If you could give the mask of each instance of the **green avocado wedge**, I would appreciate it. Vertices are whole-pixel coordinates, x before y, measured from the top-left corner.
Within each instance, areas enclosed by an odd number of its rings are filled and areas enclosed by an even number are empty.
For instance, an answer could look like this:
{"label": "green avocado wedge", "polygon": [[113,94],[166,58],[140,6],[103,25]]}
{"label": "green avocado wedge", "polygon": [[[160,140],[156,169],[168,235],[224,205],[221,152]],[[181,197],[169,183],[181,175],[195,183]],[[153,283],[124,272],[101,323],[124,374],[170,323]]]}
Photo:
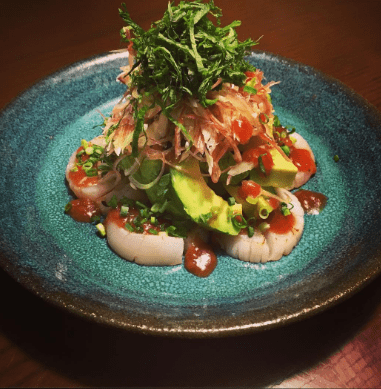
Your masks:
{"label": "green avocado wedge", "polygon": [[209,229],[215,230],[232,235],[238,235],[240,228],[235,226],[232,221],[232,215],[238,214],[242,214],[242,208],[241,204],[236,204],[231,206],[221,197],[217,195],[206,183],[201,173],[198,161],[192,158],[189,158],[180,164],[178,168],[171,168],[170,172],[171,176],[172,186],[183,206],[184,210],[193,221]]}
{"label": "green avocado wedge", "polygon": [[271,170],[270,174],[268,176],[264,176],[259,173],[258,169],[252,169],[250,172],[250,179],[254,181],[262,186],[267,187],[274,187],[291,188],[293,184],[296,175],[298,171],[297,167],[290,161],[285,159],[280,152],[274,148],[270,150],[274,165]]}

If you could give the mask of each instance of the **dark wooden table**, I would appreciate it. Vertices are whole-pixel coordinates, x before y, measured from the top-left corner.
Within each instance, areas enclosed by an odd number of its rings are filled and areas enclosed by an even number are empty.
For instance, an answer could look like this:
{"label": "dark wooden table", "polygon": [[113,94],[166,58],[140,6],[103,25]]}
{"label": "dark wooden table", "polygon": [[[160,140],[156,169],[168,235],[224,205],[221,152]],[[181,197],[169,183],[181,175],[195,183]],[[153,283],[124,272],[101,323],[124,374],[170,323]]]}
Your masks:
{"label": "dark wooden table", "polygon": [[[0,386],[42,387],[177,386],[359,387],[381,387],[381,280],[380,276],[351,298],[312,318],[281,328],[260,333],[232,338],[195,340],[162,338],[129,333],[98,325],[55,308],[28,292],[1,270],[0,277]],[[262,2],[243,0],[214,0],[224,11],[223,24],[238,18],[244,23],[239,29],[240,39],[263,37],[259,48],[312,66],[342,81],[381,110],[381,2],[376,0],[286,0],[269,0]],[[122,48],[118,34],[122,24],[118,14],[119,0],[97,1],[81,0],[47,1],[4,0],[0,15],[1,84],[0,107],[4,106],[21,92],[39,79],[70,63],[107,51]],[[160,18],[167,5],[167,0],[126,1],[130,14],[142,27],[148,28],[151,22]]]}

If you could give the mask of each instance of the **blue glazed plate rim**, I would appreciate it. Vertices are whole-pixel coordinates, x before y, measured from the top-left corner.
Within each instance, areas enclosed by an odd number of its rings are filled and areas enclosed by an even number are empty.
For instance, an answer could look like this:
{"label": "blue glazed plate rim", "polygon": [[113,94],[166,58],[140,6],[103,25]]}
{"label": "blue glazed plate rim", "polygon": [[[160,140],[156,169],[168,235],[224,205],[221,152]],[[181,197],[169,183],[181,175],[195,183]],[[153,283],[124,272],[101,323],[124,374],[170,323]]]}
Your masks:
{"label": "blue glazed plate rim", "polygon": [[[141,304],[132,298],[128,302],[132,307],[133,315],[126,316],[125,312],[111,308],[100,299],[95,298],[88,298],[60,290],[53,290],[46,285],[46,281],[36,272],[30,270],[26,271],[23,267],[18,265],[18,255],[14,252],[1,252],[0,261],[3,268],[15,279],[29,290],[51,303],[79,315],[98,322],[126,329],[145,333],[174,336],[199,337],[236,335],[275,327],[311,316],[350,296],[359,290],[378,275],[381,271],[380,246],[378,245],[373,252],[363,264],[339,276],[337,284],[317,291],[309,286],[318,283],[321,275],[312,275],[306,282],[290,287],[289,293],[294,293],[293,307],[288,304],[284,305],[281,296],[272,306],[261,311],[247,301],[244,303],[247,309],[234,316],[224,315],[224,309],[212,305],[207,307],[208,313],[200,318],[200,308],[191,305],[187,307],[187,313],[181,312],[177,320],[172,314],[158,318],[156,314],[161,308],[169,309],[164,305],[150,305],[144,312],[138,307],[134,313],[134,304]],[[342,92],[371,116],[379,128],[381,128],[381,115],[379,111],[351,89],[339,81],[313,68],[283,57],[269,53],[256,51],[253,55],[291,67],[296,68],[302,73],[308,74],[319,78]],[[28,92],[63,73],[91,64],[97,61],[102,62],[111,58],[120,58],[121,54],[108,53],[89,58],[66,67],[39,81],[5,107],[2,112],[12,111]],[[359,242],[353,249],[356,254],[361,247],[364,242]],[[335,265],[340,268],[340,261]],[[108,296],[111,300],[114,296]]]}

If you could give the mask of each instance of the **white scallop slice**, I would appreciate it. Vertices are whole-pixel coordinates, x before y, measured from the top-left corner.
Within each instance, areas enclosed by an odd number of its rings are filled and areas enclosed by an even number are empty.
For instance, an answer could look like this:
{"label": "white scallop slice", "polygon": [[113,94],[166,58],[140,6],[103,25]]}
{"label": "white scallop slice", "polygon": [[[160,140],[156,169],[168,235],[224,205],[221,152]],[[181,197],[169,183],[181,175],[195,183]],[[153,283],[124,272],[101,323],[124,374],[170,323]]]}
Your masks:
{"label": "white scallop slice", "polygon": [[[147,199],[145,192],[141,190],[132,188],[130,185],[128,178],[116,172],[110,171],[104,178],[100,179],[98,183],[94,183],[87,186],[77,186],[70,178],[69,173],[75,165],[77,151],[74,151],[70,158],[66,168],[66,178],[70,188],[77,198],[87,198],[93,200],[100,206],[103,213],[107,212],[108,207],[103,204],[107,203],[114,195],[119,199],[125,196],[131,199],[143,201]],[[99,136],[90,141],[92,143],[104,147],[106,144],[104,136]]]}
{"label": "white scallop slice", "polygon": [[106,221],[106,234],[109,245],[118,255],[127,260],[141,265],[154,266],[171,266],[181,264],[184,250],[184,239],[181,238],[168,236],[165,232],[159,233],[158,235],[142,234],[131,232],[111,221]]}
{"label": "white scallop slice", "polygon": [[218,240],[222,248],[231,256],[240,260],[248,262],[265,262],[269,255],[269,247],[266,241],[265,236],[256,230],[253,236],[249,238],[248,235],[228,236],[220,234]]}
{"label": "white scallop slice", "polygon": [[290,200],[293,207],[291,211],[295,219],[295,223],[291,230],[285,234],[278,234],[274,232],[265,232],[266,239],[269,249],[269,255],[266,261],[275,261],[280,259],[284,255],[288,255],[297,244],[301,238],[304,227],[304,212],[297,198],[285,189],[279,188],[277,190],[278,196],[286,200]]}
{"label": "white scallop slice", "polygon": [[216,234],[216,238],[221,247],[229,255],[240,260],[249,262],[262,263],[279,260],[284,255],[288,255],[300,240],[304,227],[304,212],[297,198],[285,189],[279,188],[277,191],[278,196],[286,201],[290,200],[293,207],[290,211],[295,216],[295,224],[290,232],[286,234],[279,234],[272,232],[266,232],[263,234],[256,229],[253,236],[249,238],[248,236],[243,234],[236,236],[232,236],[224,234]]}
{"label": "white scallop slice", "polygon": [[[297,140],[294,144],[294,147],[298,149],[303,149],[308,150],[314,162],[315,158],[312,150],[308,143],[301,135],[297,133],[294,133],[290,136]],[[291,189],[297,188],[303,185],[310,179],[312,175],[310,172],[306,172],[298,171],[294,179]]]}

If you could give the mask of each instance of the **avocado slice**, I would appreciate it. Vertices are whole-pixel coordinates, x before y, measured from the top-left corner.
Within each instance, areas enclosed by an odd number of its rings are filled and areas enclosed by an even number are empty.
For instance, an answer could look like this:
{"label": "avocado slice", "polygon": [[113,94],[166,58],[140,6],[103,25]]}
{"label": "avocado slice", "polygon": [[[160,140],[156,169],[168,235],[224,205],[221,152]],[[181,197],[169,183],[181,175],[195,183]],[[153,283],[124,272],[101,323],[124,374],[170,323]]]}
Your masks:
{"label": "avocado slice", "polygon": [[231,206],[221,197],[216,194],[206,183],[201,173],[198,161],[192,158],[189,158],[180,164],[178,169],[173,168],[170,170],[171,176],[172,186],[182,204],[185,211],[191,219],[207,228],[217,230],[232,235],[237,235],[241,230],[232,223],[232,215],[237,214],[242,214],[242,204],[236,204]]}
{"label": "avocado slice", "polygon": [[274,187],[291,188],[296,175],[298,171],[297,167],[290,161],[286,160],[284,157],[277,149],[273,148],[270,151],[274,164],[271,171],[269,175],[267,176],[260,175],[257,168],[250,171],[250,179],[256,182],[262,186],[268,187],[269,186]]}

